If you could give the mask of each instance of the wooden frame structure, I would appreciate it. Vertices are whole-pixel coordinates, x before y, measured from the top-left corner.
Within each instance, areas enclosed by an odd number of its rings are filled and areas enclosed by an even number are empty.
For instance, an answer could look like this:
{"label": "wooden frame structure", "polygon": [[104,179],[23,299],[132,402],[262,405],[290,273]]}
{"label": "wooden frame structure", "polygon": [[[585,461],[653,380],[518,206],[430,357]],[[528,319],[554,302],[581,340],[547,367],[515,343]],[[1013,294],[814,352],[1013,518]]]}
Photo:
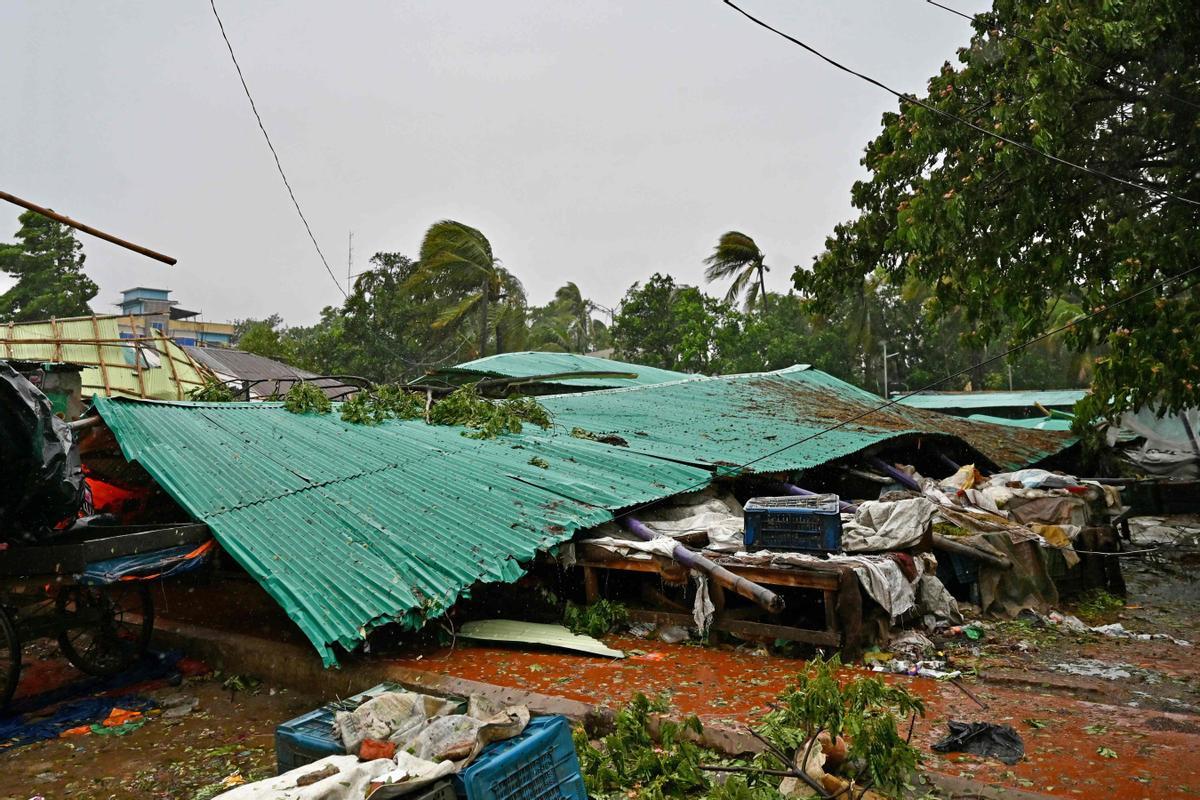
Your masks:
{"label": "wooden frame structure", "polygon": [[[753,638],[771,638],[838,648],[847,659],[859,656],[863,645],[863,599],[858,579],[851,565],[815,562],[801,566],[769,566],[744,564],[731,557],[715,557],[714,561],[734,573],[765,586],[812,590],[822,593],[824,610],[824,627],[820,629],[806,628],[779,623],[754,621],[742,618],[746,611],[759,611],[754,607],[727,610],[723,588],[710,581],[709,589],[716,611],[712,625],[713,629]],[[688,579],[688,571],[676,562],[658,555],[647,558],[628,558],[596,545],[576,542],[576,564],[583,572],[585,593],[589,604],[600,599],[599,570],[613,570],[654,575],[671,584],[685,584]],[[691,627],[695,624],[690,612],[641,609],[629,609],[630,620]]]}

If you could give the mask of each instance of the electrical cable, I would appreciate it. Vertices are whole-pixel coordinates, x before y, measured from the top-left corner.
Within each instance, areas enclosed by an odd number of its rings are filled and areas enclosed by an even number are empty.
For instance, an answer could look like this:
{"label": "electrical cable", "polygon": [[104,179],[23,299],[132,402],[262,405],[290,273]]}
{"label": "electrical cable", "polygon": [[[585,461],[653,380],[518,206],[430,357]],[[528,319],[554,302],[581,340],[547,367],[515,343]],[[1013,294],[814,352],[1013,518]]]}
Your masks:
{"label": "electrical cable", "polygon": [[[1050,48],[1043,44],[1008,30],[995,21],[982,14],[971,15],[933,0],[924,0],[925,3],[975,23],[982,23],[1002,32],[1011,37],[1044,51],[1054,51],[1054,48]],[[1200,104],[1172,94],[1156,86],[1140,82],[1126,76],[1122,76],[1142,90],[1154,93],[1200,110]],[[1098,65],[1060,49],[1055,54],[1097,70],[1108,71]],[[1061,48],[1069,46],[1060,40],[1046,37]]]}
{"label": "electrical cable", "polygon": [[923,108],[939,116],[966,126],[978,132],[1025,151],[1039,155],[1051,161],[1083,172],[1099,178],[1103,178],[1165,198],[1200,207],[1200,201],[1187,198],[1157,187],[1124,178],[1071,161],[995,132],[937,107],[912,95],[901,92],[868,75],[850,68],[802,41],[774,27],[747,12],[731,0],[723,0],[724,3],[754,23],[798,46],[838,69],[886,91],[903,101]]}
{"label": "electrical cable", "polygon": [[279,157],[266,129],[247,84],[215,4],[215,0],[210,0],[210,5],[238,75],[240,81],[253,113],[274,159],[275,164],[295,208],[326,270],[343,296],[347,298],[347,293],[342,287],[340,279],[334,274],[327,261],[304,214],[281,164]]}
{"label": "electrical cable", "polygon": [[[806,443],[826,434],[896,405],[913,396],[932,389],[956,377],[1004,358],[1052,336],[1065,331],[1086,320],[1102,315],[1119,306],[1200,270],[1199,264],[1103,306],[1092,312],[1075,317],[1070,322],[1043,333],[996,355],[947,375],[921,387],[857,414],[798,440],[775,449],[742,464],[721,468],[725,473],[739,472],[747,467]],[[619,519],[655,505],[654,501],[614,514],[614,519]],[[679,494],[695,491],[710,484],[711,478],[680,490]],[[1164,300],[1200,285],[1199,280],[1165,295]]]}

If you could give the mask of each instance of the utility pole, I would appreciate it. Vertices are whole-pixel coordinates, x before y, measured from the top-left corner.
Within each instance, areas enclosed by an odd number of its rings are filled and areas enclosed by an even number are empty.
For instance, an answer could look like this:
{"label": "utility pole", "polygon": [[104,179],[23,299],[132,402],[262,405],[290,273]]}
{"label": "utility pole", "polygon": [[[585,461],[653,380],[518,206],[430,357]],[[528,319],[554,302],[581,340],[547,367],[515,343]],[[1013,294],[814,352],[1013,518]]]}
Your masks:
{"label": "utility pole", "polygon": [[348,234],[348,248],[347,271],[347,288],[346,286],[347,295],[349,295],[351,291],[352,267],[353,251],[353,231],[351,230]]}
{"label": "utility pole", "polygon": [[882,359],[883,365],[883,396],[885,400],[890,400],[889,385],[888,360],[892,357],[899,355],[899,352],[888,353],[888,344],[886,340],[882,340],[881,345],[883,357]]}

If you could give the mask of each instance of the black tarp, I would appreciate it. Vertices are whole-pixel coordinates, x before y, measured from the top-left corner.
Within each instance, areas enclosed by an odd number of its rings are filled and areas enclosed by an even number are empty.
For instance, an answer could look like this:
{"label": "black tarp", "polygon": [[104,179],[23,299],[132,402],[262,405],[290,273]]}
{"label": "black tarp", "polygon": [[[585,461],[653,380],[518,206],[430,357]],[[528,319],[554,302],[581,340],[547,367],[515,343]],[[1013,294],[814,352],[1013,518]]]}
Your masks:
{"label": "black tarp", "polygon": [[55,415],[46,396],[4,361],[0,361],[0,540],[27,540],[40,538],[49,533],[58,522],[73,517],[81,506],[85,484],[78,450],[69,426]]}

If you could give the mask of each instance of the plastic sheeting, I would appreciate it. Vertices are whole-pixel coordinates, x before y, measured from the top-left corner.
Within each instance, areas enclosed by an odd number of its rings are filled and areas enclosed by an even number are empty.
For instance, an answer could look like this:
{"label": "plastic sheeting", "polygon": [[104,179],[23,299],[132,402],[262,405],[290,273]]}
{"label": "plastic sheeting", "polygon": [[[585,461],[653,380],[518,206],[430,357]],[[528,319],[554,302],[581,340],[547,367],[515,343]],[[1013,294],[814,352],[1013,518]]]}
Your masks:
{"label": "plastic sheeting", "polygon": [[1155,409],[1145,408],[1122,415],[1119,425],[1108,427],[1107,436],[1109,446],[1126,445],[1123,450],[1124,457],[1138,469],[1147,474],[1180,478],[1200,478],[1200,409],[1187,409],[1177,414],[1160,416]]}
{"label": "plastic sheeting", "polygon": [[82,502],[85,483],[78,450],[69,427],[55,415],[46,396],[5,362],[0,361],[0,539],[20,537],[29,540],[37,539],[47,534],[57,523],[75,516]]}

